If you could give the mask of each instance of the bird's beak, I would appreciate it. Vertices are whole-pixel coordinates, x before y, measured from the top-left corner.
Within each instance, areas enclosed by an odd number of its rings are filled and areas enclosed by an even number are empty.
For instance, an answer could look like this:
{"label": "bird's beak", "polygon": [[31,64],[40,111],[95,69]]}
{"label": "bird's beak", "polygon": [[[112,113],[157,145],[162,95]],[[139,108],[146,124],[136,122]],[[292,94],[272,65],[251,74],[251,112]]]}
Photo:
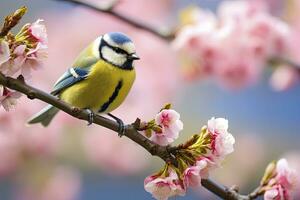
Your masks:
{"label": "bird's beak", "polygon": [[136,53],[132,53],[134,54],[130,54],[128,57],[128,59],[135,60],[139,60],[140,59],[137,55]]}

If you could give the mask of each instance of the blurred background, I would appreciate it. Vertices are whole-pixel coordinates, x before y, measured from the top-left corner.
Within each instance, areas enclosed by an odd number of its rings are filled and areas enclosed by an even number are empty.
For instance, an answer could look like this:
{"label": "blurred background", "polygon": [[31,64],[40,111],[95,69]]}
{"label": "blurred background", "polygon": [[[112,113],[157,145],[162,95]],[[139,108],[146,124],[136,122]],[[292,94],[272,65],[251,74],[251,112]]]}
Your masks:
{"label": "blurred background", "polygon": [[[80,51],[98,36],[109,31],[120,31],[126,33],[133,39],[139,55],[142,59],[136,63],[137,79],[131,92],[123,105],[113,113],[128,123],[133,122],[137,116],[149,121],[166,102],[173,102],[173,108],[179,112],[184,123],[184,130],[176,143],[182,142],[198,131],[212,117],[223,117],[229,119],[229,131],[236,137],[235,152],[229,156],[224,165],[213,174],[213,179],[225,185],[239,185],[243,194],[249,192],[256,187],[265,167],[271,160],[285,157],[295,165],[300,166],[299,148],[300,110],[300,86],[296,85],[288,90],[278,92],[270,87],[269,78],[272,70],[265,70],[263,75],[255,84],[236,90],[226,88],[210,79],[187,81],[181,75],[180,62],[176,59],[177,55],[168,43],[142,30],[136,29],[107,15],[67,3],[51,0],[1,0],[0,5],[0,15],[1,19],[21,6],[26,5],[29,11],[22,20],[22,24],[44,18],[47,27],[49,42],[49,55],[42,70],[34,72],[30,84],[49,92],[54,82],[71,64]],[[10,112],[0,111],[0,200],[51,200],[142,199],[152,199],[151,195],[146,192],[143,187],[144,178],[159,169],[163,165],[162,161],[149,155],[146,151],[126,138],[120,138],[113,132],[94,125],[87,127],[85,122],[77,120],[61,112],[47,129],[38,126],[28,127],[24,126],[26,119],[46,105],[38,100],[31,101],[23,97],[16,108]],[[135,19],[157,27],[176,27],[180,10],[192,4],[215,11],[221,0],[120,0],[116,10]],[[293,2],[289,0],[266,0],[271,5],[272,13],[286,20],[297,30],[300,17],[290,6]],[[176,197],[176,199],[218,199],[205,190],[188,191],[186,197]],[[93,0],[101,4],[101,0]],[[300,56],[294,60],[300,61]]]}

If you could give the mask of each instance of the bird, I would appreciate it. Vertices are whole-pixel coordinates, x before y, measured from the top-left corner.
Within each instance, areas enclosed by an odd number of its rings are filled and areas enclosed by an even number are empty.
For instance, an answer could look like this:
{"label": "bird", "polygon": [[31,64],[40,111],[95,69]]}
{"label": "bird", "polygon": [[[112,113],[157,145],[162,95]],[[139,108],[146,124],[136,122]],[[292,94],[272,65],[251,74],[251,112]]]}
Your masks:
{"label": "bird", "polygon": [[[123,136],[125,127],[121,119],[116,117],[110,113],[122,104],[133,85],[136,75],[133,61],[141,59],[137,56],[134,43],[126,34],[119,32],[111,32],[100,36],[81,52],[73,64],[56,82],[51,93],[74,107],[87,110],[89,114],[88,123],[89,125],[93,123],[94,114],[107,114],[119,123],[119,136]],[[27,124],[33,124],[40,123],[44,126],[47,127],[55,116],[60,110],[50,104],[43,109],[28,120]]]}

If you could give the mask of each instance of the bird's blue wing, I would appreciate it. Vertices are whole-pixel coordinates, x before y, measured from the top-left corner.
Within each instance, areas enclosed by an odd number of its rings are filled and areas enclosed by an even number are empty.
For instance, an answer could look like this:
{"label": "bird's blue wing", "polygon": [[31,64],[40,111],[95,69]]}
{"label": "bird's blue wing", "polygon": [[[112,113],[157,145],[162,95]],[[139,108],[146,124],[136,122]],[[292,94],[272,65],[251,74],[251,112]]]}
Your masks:
{"label": "bird's blue wing", "polygon": [[58,80],[55,84],[54,87],[53,91],[50,93],[53,95],[57,95],[63,90],[83,80],[87,77],[89,72],[89,68],[69,68]]}

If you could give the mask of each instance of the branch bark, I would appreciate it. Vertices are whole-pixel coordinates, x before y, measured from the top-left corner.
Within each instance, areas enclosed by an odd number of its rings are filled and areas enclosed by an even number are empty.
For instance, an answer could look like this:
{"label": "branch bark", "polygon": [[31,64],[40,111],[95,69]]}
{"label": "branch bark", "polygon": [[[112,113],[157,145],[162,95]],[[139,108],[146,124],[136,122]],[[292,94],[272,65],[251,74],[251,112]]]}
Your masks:
{"label": "branch bark", "polygon": [[130,25],[134,27],[148,32],[164,40],[168,41],[174,38],[174,34],[170,31],[166,31],[160,30],[140,22],[128,17],[128,16],[122,14],[115,11],[114,8],[117,3],[114,1],[112,1],[112,4],[108,6],[102,7],[93,3],[80,0],[54,0],[57,1],[63,1],[77,5],[80,5],[93,10],[107,14],[117,19]]}
{"label": "branch bark", "polygon": [[[0,72],[0,84],[8,88],[15,90],[24,94],[30,99],[38,99],[42,101],[52,105],[74,117],[79,119],[88,121],[89,114],[86,110],[73,107],[56,97],[43,91],[26,84],[21,76],[16,79],[11,77],[7,77]],[[130,124],[126,125],[125,130],[125,136],[129,138],[141,146],[148,151],[151,155],[156,156],[160,158],[164,161],[176,165],[176,162],[173,157],[170,149],[174,149],[174,147],[166,146],[161,146],[151,141],[138,132],[136,126],[137,126],[137,122]],[[203,179],[202,182],[203,187],[220,197],[227,200],[247,200],[244,196],[239,194],[235,191],[224,187],[216,183],[212,180],[208,179]],[[94,120],[94,124],[102,126],[116,132],[118,131],[118,124],[114,121],[106,118],[99,115],[95,115]]]}

